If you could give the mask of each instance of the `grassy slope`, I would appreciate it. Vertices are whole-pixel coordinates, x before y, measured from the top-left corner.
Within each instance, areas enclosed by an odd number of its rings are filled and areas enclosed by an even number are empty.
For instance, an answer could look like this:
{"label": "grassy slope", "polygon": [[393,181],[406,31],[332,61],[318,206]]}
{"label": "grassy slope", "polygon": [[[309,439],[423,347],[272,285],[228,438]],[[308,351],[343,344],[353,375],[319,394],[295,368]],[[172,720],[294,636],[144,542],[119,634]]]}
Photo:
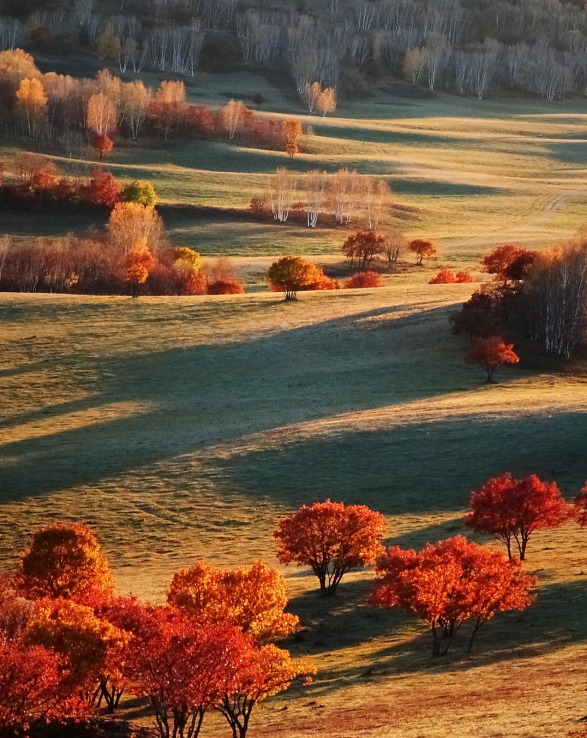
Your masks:
{"label": "grassy slope", "polygon": [[[587,189],[584,105],[580,100],[554,104],[537,101],[473,101],[440,94],[418,98],[387,94],[381,89],[365,101],[342,104],[334,118],[303,117],[317,133],[310,143],[309,151],[290,162],[284,153],[241,148],[220,142],[190,141],[150,146],[125,144],[118,147],[107,163],[120,177],[152,179],[165,205],[183,205],[183,209],[165,215],[174,241],[208,253],[226,253],[246,256],[274,253],[328,254],[337,252],[345,236],[344,229],[320,228],[314,231],[289,224],[280,227],[271,222],[249,222],[198,212],[192,206],[202,205],[224,208],[246,208],[252,195],[264,192],[268,175],[281,165],[304,172],[317,167],[331,172],[343,166],[386,177],[396,194],[397,204],[416,210],[396,212],[392,223],[411,236],[422,235],[438,239],[448,260],[466,261],[484,251],[488,245],[509,240],[533,244],[568,238],[583,226],[583,213]],[[268,114],[303,116],[303,105],[280,88],[251,72],[197,76],[188,89],[192,101],[221,104],[234,95],[246,99],[256,90],[263,90],[269,99]],[[31,220],[25,214],[3,214],[4,227],[19,234],[62,233],[105,220],[99,216],[95,218],[55,215]],[[61,166],[87,170],[95,161],[90,158],[79,163],[60,158]]]}
{"label": "grassy slope", "polygon": [[[9,563],[30,532],[49,518],[84,519],[97,528],[116,568],[120,588],[155,598],[162,594],[172,571],[200,556],[225,566],[249,562],[260,555],[275,562],[270,534],[277,516],[304,502],[330,497],[368,503],[388,515],[390,542],[416,546],[463,530],[460,519],[468,490],[490,474],[506,469],[521,473],[531,470],[558,479],[569,496],[585,481],[584,440],[587,429],[587,386],[582,372],[564,373],[529,351],[522,365],[502,371],[498,386],[484,386],[482,372],[462,364],[462,341],[447,332],[446,313],[469,293],[470,286],[427,286],[423,274],[401,277],[384,289],[307,295],[298,304],[286,304],[270,293],[221,298],[139,299],[0,295],[2,446],[0,561]],[[270,703],[254,729],[257,736],[355,735],[441,738],[448,736],[563,736],[584,712],[584,531],[572,526],[535,536],[528,567],[539,572],[542,587],[537,605],[525,615],[499,618],[480,638],[476,655],[465,657],[461,643],[441,666],[429,659],[429,637],[415,622],[401,616],[370,611],[363,602],[371,574],[353,574],[333,604],[315,599],[313,580],[300,571],[287,571],[294,608],[308,628],[295,650],[315,656],[321,675],[303,694]],[[208,735],[226,733],[212,720]],[[143,709],[129,705],[128,714],[141,717]]]}

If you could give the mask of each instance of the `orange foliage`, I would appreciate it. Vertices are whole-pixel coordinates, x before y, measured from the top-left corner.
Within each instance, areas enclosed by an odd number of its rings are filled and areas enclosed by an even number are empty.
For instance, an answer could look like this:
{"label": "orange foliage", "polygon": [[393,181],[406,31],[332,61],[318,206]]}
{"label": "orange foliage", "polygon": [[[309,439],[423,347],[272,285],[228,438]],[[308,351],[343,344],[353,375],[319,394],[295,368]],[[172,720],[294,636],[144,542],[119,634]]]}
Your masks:
{"label": "orange foliage", "polygon": [[526,609],[534,599],[528,592],[536,583],[535,577],[523,572],[518,561],[508,560],[500,553],[467,541],[463,536],[457,536],[434,544],[429,544],[420,552],[391,547],[377,565],[378,580],[372,595],[372,603],[380,607],[398,607],[416,615],[430,625],[433,637],[433,656],[439,656],[447,652],[455,635],[465,622],[471,621],[473,627],[469,643],[470,651],[478,629],[499,612]]}
{"label": "orange foliage", "polygon": [[327,501],[309,506],[303,506],[291,516],[279,519],[277,529],[273,534],[278,544],[277,556],[280,562],[286,564],[295,563],[310,566],[318,578],[322,595],[333,595],[344,574],[353,568],[372,564],[383,551],[381,540],[385,530],[385,521],[382,515],[362,505],[347,506],[343,503]]}
{"label": "orange foliage", "polygon": [[465,356],[465,361],[470,364],[475,364],[485,367],[487,374],[487,382],[491,384],[495,370],[500,366],[519,362],[519,358],[513,349],[513,344],[506,344],[502,338],[494,336],[486,338],[477,338],[470,349]]}
{"label": "orange foliage", "polygon": [[155,260],[151,252],[142,244],[138,244],[137,247],[128,252],[125,257],[125,281],[131,285],[131,291],[133,296],[137,296],[139,285],[144,284],[149,276],[150,271],[155,264]]}
{"label": "orange foliage", "polygon": [[554,483],[543,482],[534,474],[518,479],[507,473],[489,479],[482,488],[471,493],[470,508],[465,517],[465,523],[477,531],[494,534],[506,543],[508,554],[512,558],[512,544],[514,540],[521,559],[525,559],[526,550],[529,538],[536,530],[548,528],[557,528],[571,516],[572,510],[563,499],[559,487]]}
{"label": "orange foliage", "polygon": [[456,277],[453,271],[443,266],[439,271],[436,276],[430,279],[428,284],[441,284],[456,283]]}
{"label": "orange foliage", "polygon": [[581,492],[575,499],[572,515],[582,527],[587,526],[587,482]]}
{"label": "orange foliage", "polygon": [[68,598],[80,602],[97,595],[106,595],[111,593],[113,589],[112,574],[107,560],[96,538],[90,529],[81,523],[54,523],[38,530],[34,535],[30,545],[20,556],[19,567],[17,575],[18,589],[21,594],[29,599],[46,598]]}
{"label": "orange foliage", "polygon": [[437,249],[433,242],[425,239],[418,238],[411,241],[408,246],[409,250],[416,255],[416,265],[423,265],[423,259],[432,257],[437,254]]}
{"label": "orange foliage", "polygon": [[456,273],[456,282],[459,283],[469,283],[473,282],[473,278],[471,274],[467,271],[460,271]]}
{"label": "orange foliage", "polygon": [[287,602],[285,580],[279,573],[259,560],[251,566],[232,570],[217,570],[203,562],[198,562],[191,567],[181,570],[174,575],[167,594],[168,603],[186,612],[199,625],[230,623],[257,640],[265,640],[284,636],[296,631],[299,619],[294,615],[284,612]]}
{"label": "orange foliage", "polygon": [[272,291],[285,292],[285,300],[296,300],[296,293],[304,288],[309,289],[311,285],[318,283],[323,275],[322,270],[317,267],[313,264],[299,257],[286,256],[274,261],[268,271],[267,276]]}
{"label": "orange foliage", "polygon": [[386,247],[386,238],[376,231],[369,230],[356,233],[348,237],[342,247],[343,252],[350,260],[352,267],[356,258],[357,264],[360,268],[367,269],[375,256],[384,252]]}
{"label": "orange foliage", "polygon": [[207,292],[210,295],[239,294],[243,294],[245,291],[243,285],[237,281],[233,280],[218,280],[214,282],[208,283]]}
{"label": "orange foliage", "polygon": [[248,730],[251,714],[255,705],[273,695],[285,690],[296,680],[302,680],[305,684],[310,682],[315,669],[307,660],[291,658],[290,653],[271,644],[259,647],[249,644],[248,648],[242,649],[239,660],[238,669],[234,670],[233,677],[226,686],[224,696],[216,708],[224,716],[232,730],[234,736],[245,738]]}
{"label": "orange foliage", "polygon": [[383,278],[379,273],[372,271],[366,271],[362,272],[358,272],[344,282],[344,288],[356,288],[379,287],[384,286]]}
{"label": "orange foliage", "polygon": [[108,135],[104,134],[100,134],[92,137],[92,145],[100,154],[100,158],[102,158],[104,153],[110,152],[114,146],[114,142]]}

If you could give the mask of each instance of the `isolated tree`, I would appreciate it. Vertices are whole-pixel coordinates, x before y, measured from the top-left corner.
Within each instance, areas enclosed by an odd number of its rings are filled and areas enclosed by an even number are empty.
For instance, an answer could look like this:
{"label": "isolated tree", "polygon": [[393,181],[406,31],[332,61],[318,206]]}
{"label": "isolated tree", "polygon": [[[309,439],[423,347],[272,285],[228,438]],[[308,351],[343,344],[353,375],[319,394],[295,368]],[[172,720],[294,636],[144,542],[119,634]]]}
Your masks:
{"label": "isolated tree", "polygon": [[298,617],[284,612],[287,602],[285,580],[279,573],[259,560],[251,566],[232,570],[217,570],[203,562],[198,562],[194,565],[175,574],[168,590],[167,598],[169,603],[185,612],[199,625],[211,625],[221,623],[230,623],[256,640],[265,640],[289,635],[297,629]]}
{"label": "isolated tree", "polygon": [[417,616],[430,626],[433,638],[433,657],[446,654],[455,636],[467,620],[472,622],[472,632],[469,642],[469,650],[479,628],[497,613],[512,610],[525,610],[534,600],[529,592],[536,582],[534,577],[522,571],[519,561],[508,560],[499,552],[484,548],[460,536],[427,545],[421,552],[391,547],[379,561],[377,567],[377,581],[370,599],[375,606],[386,608],[400,608]]}
{"label": "isolated tree", "polygon": [[424,258],[430,258],[437,255],[437,249],[433,242],[425,239],[417,238],[410,241],[408,248],[416,257],[416,265],[422,265]]}
{"label": "isolated tree", "polygon": [[54,523],[38,530],[34,535],[30,545],[20,556],[18,574],[18,587],[21,594],[27,598],[34,599],[45,597],[52,598],[68,598],[82,602],[86,599],[96,595],[107,595],[113,591],[113,580],[109,564],[95,536],[88,527],[80,523]]}
{"label": "isolated tree", "polygon": [[100,156],[100,160],[102,160],[104,153],[107,153],[113,150],[114,146],[114,142],[108,135],[104,134],[97,134],[92,137],[92,146],[99,152]]}
{"label": "isolated tree", "polygon": [[320,278],[320,274],[321,270],[313,264],[299,257],[287,256],[274,261],[268,270],[267,277],[271,287],[274,291],[285,292],[285,300],[293,300],[297,299],[297,292],[301,290],[305,287],[316,283]]}
{"label": "isolated tree", "polygon": [[157,195],[151,183],[146,181],[134,180],[124,188],[123,197],[126,202],[131,202],[138,203],[147,207],[154,207],[157,203]]}
{"label": "isolated tree", "polygon": [[258,647],[252,644],[248,647],[241,650],[238,668],[233,671],[233,677],[226,683],[224,695],[216,708],[226,719],[232,731],[233,738],[246,738],[253,709],[257,704],[276,694],[285,690],[296,680],[308,683],[315,672],[314,668],[307,660],[291,658],[290,653],[271,644]]}
{"label": "isolated tree", "polygon": [[397,229],[385,230],[384,237],[384,244],[383,253],[387,260],[387,267],[388,271],[397,269],[398,262],[407,242],[403,233]]}
{"label": "isolated tree", "polygon": [[319,580],[321,594],[325,596],[334,594],[343,576],[352,569],[372,564],[383,551],[381,540],[385,531],[384,516],[362,505],[348,505],[328,500],[308,506],[303,506],[291,516],[280,519],[274,535],[278,546],[277,556],[280,562],[286,564],[295,563],[299,566],[310,566]]}
{"label": "isolated tree", "polygon": [[368,230],[355,233],[347,238],[342,248],[343,252],[350,261],[352,267],[356,261],[358,267],[364,269],[368,269],[372,261],[375,256],[384,252],[385,248],[385,237],[381,234],[375,231]]}
{"label": "isolated tree", "polygon": [[286,120],[282,122],[282,138],[285,150],[292,159],[299,151],[299,147],[303,134],[301,123],[297,120]]}
{"label": "isolated tree", "polygon": [[519,362],[519,358],[513,349],[513,344],[508,344],[500,337],[495,336],[484,338],[477,338],[465,356],[465,361],[469,364],[475,364],[484,367],[487,373],[487,383],[492,383],[494,372],[498,367]]}
{"label": "isolated tree", "polygon": [[494,274],[496,279],[504,282],[509,281],[518,282],[526,278],[537,260],[538,256],[538,252],[508,244],[497,248],[485,255],[481,261],[483,271],[490,274]]}
{"label": "isolated tree", "polygon": [[572,510],[563,499],[560,490],[556,484],[543,481],[533,474],[523,478],[515,478],[509,472],[489,479],[480,489],[472,492],[469,501],[469,509],[465,516],[465,523],[476,531],[493,534],[505,542],[509,557],[512,558],[512,549],[514,541],[521,560],[525,560],[528,541],[536,530],[560,527],[572,514]]}

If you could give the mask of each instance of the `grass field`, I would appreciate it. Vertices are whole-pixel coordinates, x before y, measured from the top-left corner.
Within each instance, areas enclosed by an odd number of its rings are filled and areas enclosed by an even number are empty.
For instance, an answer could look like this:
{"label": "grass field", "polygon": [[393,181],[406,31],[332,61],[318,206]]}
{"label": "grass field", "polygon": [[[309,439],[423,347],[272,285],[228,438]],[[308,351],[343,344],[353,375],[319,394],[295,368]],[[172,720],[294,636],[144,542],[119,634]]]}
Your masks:
{"label": "grass field", "polygon": [[[96,528],[116,569],[119,589],[159,599],[173,571],[201,556],[218,565],[240,565],[261,556],[275,564],[271,533],[277,516],[304,502],[329,497],[367,503],[387,515],[390,542],[413,546],[464,531],[461,520],[468,490],[488,475],[505,470],[538,473],[558,480],[567,496],[574,495],[586,479],[584,440],[587,429],[587,376],[578,365],[568,371],[524,346],[522,364],[502,372],[497,386],[484,385],[482,372],[462,363],[463,341],[450,335],[446,319],[451,307],[468,296],[471,286],[427,286],[423,275],[407,275],[383,289],[304,295],[303,301],[288,305],[269,293],[219,298],[108,298],[0,295],[2,450],[0,560],[7,566],[33,530],[48,519],[83,519]],[[539,535],[532,541],[528,567],[540,577],[539,601],[528,613],[499,618],[480,636],[477,654],[465,656],[462,643],[441,664],[431,661],[429,636],[416,622],[399,615],[372,611],[365,603],[370,572],[352,574],[333,603],[316,598],[314,580],[303,571],[287,570],[293,610],[301,615],[305,630],[293,649],[314,656],[320,672],[314,685],[269,704],[254,726],[254,736],[397,736],[402,738],[460,736],[564,736],[587,711],[584,614],[587,601],[584,530],[572,526]],[[141,718],[145,708],[129,703],[126,714]],[[207,734],[222,736],[224,729],[212,719]]]}
{"label": "grass field", "polygon": [[[260,556],[277,566],[271,535],[277,517],[303,503],[328,498],[367,504],[387,515],[390,543],[416,546],[464,531],[462,517],[469,490],[497,472],[534,473],[556,480],[570,499],[586,482],[587,377],[584,362],[566,365],[522,343],[520,364],[499,372],[497,385],[485,386],[483,372],[463,364],[464,341],[450,334],[446,316],[476,285],[431,286],[426,284],[435,265],[388,276],[384,289],[306,294],[294,305],[262,290],[263,274],[275,254],[300,253],[337,269],[346,230],[254,221],[235,212],[264,190],[268,175],[279,166],[333,171],[343,166],[386,177],[397,197],[392,222],[409,236],[431,237],[441,245],[440,263],[477,269],[480,254],[507,241],[538,247],[569,238],[586,226],[587,138],[584,102],[473,101],[438,95],[391,94],[383,87],[366,100],[343,103],[333,119],[304,118],[316,128],[309,151],[290,162],[284,154],[203,141],[117,146],[107,164],[118,176],[153,180],[172,241],[209,255],[230,254],[252,292],[242,296],[210,298],[109,298],[0,294],[0,564],[9,567],[33,530],[50,519],[84,520],[96,529],[112,561],[120,590],[159,600],[173,572],[200,557],[219,565],[246,564]],[[314,657],[319,673],[314,685],[272,701],[254,721],[251,736],[402,738],[564,738],[587,712],[585,641],[587,594],[586,532],[571,524],[532,539],[528,566],[541,580],[537,604],[524,614],[497,618],[480,636],[476,653],[468,657],[460,643],[442,663],[431,660],[429,634],[411,618],[371,610],[365,603],[372,572],[352,573],[330,603],[315,597],[315,581],[302,570],[286,570],[294,610],[305,627],[291,649]],[[192,101],[217,104],[261,90],[268,98],[267,115],[303,116],[302,105],[274,80],[245,72],[198,76],[188,89]],[[2,229],[23,238],[102,226],[107,215],[1,210]],[[94,160],[73,161],[54,156],[64,169],[86,172]],[[126,702],[125,715],[147,720],[142,703]],[[212,719],[204,734],[220,738],[227,731]],[[2,160],[16,152],[4,145]]]}

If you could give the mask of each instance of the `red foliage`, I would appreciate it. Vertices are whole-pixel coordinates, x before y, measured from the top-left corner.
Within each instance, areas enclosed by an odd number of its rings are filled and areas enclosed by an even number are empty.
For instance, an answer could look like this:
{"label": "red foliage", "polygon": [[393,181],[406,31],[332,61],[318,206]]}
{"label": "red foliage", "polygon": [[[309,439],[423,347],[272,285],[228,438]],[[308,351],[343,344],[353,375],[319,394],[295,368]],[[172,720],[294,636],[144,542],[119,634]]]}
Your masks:
{"label": "red foliage", "polygon": [[512,543],[515,542],[520,558],[524,561],[529,538],[536,530],[558,527],[572,515],[572,510],[563,499],[559,487],[554,483],[543,482],[534,474],[520,479],[513,477],[509,472],[488,480],[483,487],[471,493],[469,504],[471,509],[465,514],[465,523],[476,531],[494,534],[506,543],[508,554],[512,558]]}
{"label": "red foliage", "polygon": [[471,274],[467,271],[458,271],[455,276],[457,283],[469,283],[473,282],[473,278]]}
{"label": "red foliage", "polygon": [[58,721],[81,716],[88,706],[77,695],[61,656],[38,646],[28,647],[18,642],[12,642],[0,637],[0,734],[17,738],[27,736],[31,728],[45,721]]}
{"label": "red foliage", "polygon": [[445,267],[442,267],[437,274],[437,275],[429,280],[429,284],[443,284],[454,283],[457,281],[455,275],[453,271]]}
{"label": "red foliage", "polygon": [[189,619],[178,612],[165,607],[150,609],[151,630],[132,640],[127,652],[126,667],[134,693],[148,698],[155,713],[156,721],[161,738],[180,735],[184,738],[196,738],[199,734],[204,716],[208,710],[218,705],[225,693],[225,685],[233,680],[238,669],[243,652],[252,647],[249,639],[238,629],[229,625],[217,625],[202,627],[194,626]]}
{"label": "red foliage", "polygon": [[587,526],[587,482],[581,492],[574,500],[574,506],[572,515],[582,527]]}
{"label": "red foliage", "polygon": [[384,283],[383,279],[379,273],[372,271],[356,272],[353,276],[345,280],[344,287],[348,289],[355,288],[382,287]]}
{"label": "red foliage", "polygon": [[104,134],[100,134],[92,137],[92,145],[100,154],[100,158],[102,158],[104,153],[110,152],[114,147],[114,142],[108,135]]}
{"label": "red foliage", "polygon": [[371,598],[374,605],[381,607],[398,607],[416,615],[430,625],[433,637],[433,656],[439,656],[447,652],[456,634],[465,622],[471,621],[473,627],[469,642],[469,651],[480,627],[500,611],[523,610],[534,601],[529,591],[536,581],[534,577],[522,571],[519,561],[508,560],[500,553],[467,541],[463,536],[457,536],[434,544],[429,544],[420,552],[392,547],[379,562],[377,568],[378,579]]}
{"label": "red foliage", "polygon": [[207,293],[210,295],[240,294],[245,292],[243,285],[236,281],[232,280],[218,280],[208,284],[207,289]]}
{"label": "red foliage", "polygon": [[322,595],[333,595],[344,574],[353,568],[372,564],[383,551],[381,541],[385,528],[384,516],[362,505],[347,505],[329,500],[309,506],[303,506],[290,517],[281,518],[273,535],[278,543],[277,558],[284,564],[295,563],[310,566],[318,578]]}
{"label": "red foliage", "polygon": [[538,252],[508,244],[497,248],[483,257],[481,261],[483,271],[490,274],[494,274],[497,280],[506,281],[510,280],[518,282],[526,277],[534,265],[538,256]]}
{"label": "red foliage", "polygon": [[86,201],[91,204],[105,207],[111,209],[119,202],[123,199],[123,188],[112,174],[99,167],[93,170],[86,192]]}
{"label": "red foliage", "polygon": [[491,384],[495,370],[500,366],[519,362],[519,358],[513,349],[513,344],[506,344],[501,337],[494,336],[486,338],[477,338],[468,352],[465,357],[465,361],[470,364],[475,364],[485,367],[487,374],[487,382]]}
{"label": "red foliage", "polygon": [[342,247],[342,251],[350,260],[352,266],[357,258],[357,264],[360,268],[367,269],[375,256],[384,252],[386,243],[385,237],[376,231],[364,231],[358,232],[348,237]]}

